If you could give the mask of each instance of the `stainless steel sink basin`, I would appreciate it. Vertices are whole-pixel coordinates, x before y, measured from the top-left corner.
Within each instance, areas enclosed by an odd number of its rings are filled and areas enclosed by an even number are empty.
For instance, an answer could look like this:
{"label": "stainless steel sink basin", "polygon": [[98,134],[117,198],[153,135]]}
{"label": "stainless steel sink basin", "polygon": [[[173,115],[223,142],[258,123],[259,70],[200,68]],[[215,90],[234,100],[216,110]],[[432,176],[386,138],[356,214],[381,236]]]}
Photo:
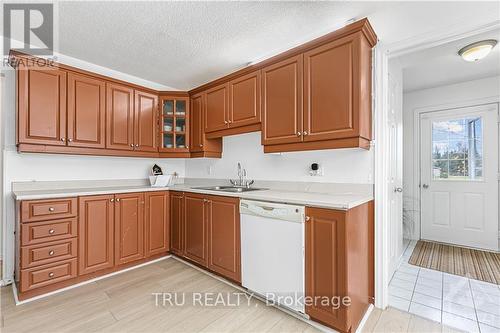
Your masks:
{"label": "stainless steel sink basin", "polygon": [[232,192],[236,193],[253,191],[262,190],[266,190],[262,188],[252,188],[233,186],[208,186],[206,187],[191,187],[194,189],[208,190],[215,191],[228,192]]}

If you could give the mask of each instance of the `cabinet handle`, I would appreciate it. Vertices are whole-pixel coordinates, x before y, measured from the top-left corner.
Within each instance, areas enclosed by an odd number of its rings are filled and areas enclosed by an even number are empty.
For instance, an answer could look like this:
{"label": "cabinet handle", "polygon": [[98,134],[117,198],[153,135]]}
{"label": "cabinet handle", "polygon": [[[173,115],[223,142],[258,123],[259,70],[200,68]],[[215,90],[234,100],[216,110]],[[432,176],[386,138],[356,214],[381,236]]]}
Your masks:
{"label": "cabinet handle", "polygon": [[309,132],[305,131],[303,133],[304,136],[308,135],[308,133]]}
{"label": "cabinet handle", "polygon": [[301,136],[303,134],[301,132],[297,132],[297,136]]}
{"label": "cabinet handle", "polygon": [[310,217],[308,216],[306,216],[305,219],[306,222],[310,221]]}
{"label": "cabinet handle", "polygon": [[54,251],[52,249],[51,252],[50,250],[48,254],[51,256],[52,256],[54,255]]}
{"label": "cabinet handle", "polygon": [[116,199],[112,198],[111,197],[110,202],[114,202],[115,200]]}
{"label": "cabinet handle", "polygon": [[50,229],[48,232],[50,234],[52,234],[56,231],[54,229]]}
{"label": "cabinet handle", "polygon": [[54,273],[52,272],[51,272],[47,275],[51,278],[54,277]]}
{"label": "cabinet handle", "polygon": [[49,207],[48,211],[49,209],[49,212],[53,212],[56,210],[52,207]]}

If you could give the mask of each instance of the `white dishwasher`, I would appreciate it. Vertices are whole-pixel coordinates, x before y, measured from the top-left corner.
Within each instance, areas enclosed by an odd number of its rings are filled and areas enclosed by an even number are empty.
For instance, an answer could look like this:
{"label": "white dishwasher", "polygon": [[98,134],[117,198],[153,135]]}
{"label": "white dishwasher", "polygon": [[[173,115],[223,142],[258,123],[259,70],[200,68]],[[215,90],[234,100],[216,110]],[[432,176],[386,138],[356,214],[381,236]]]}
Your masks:
{"label": "white dishwasher", "polygon": [[305,313],[303,298],[305,293],[304,270],[304,230],[305,210],[304,206],[273,203],[247,200],[240,200],[241,226],[241,255],[242,285],[251,291],[263,296],[271,303],[282,306],[301,313]]}

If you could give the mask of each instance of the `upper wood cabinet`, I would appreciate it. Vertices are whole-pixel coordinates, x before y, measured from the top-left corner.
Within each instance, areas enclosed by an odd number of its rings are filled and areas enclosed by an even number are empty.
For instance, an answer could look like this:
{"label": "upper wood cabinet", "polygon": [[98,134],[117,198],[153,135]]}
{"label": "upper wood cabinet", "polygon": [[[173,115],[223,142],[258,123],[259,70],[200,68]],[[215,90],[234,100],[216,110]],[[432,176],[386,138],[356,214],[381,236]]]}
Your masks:
{"label": "upper wood cabinet", "polygon": [[261,111],[260,98],[261,94],[260,87],[261,83],[260,70],[229,81],[229,109],[228,120],[230,128],[245,126],[255,124],[259,124],[261,120]]}
{"label": "upper wood cabinet", "polygon": [[87,196],[79,198],[79,271],[79,275],[84,275],[114,266],[114,195],[99,195],[97,196]]}
{"label": "upper wood cabinet", "polygon": [[18,76],[18,142],[24,144],[39,144],[63,146],[66,145],[66,94],[67,92],[66,87],[67,73],[57,68],[37,67],[27,67],[21,64],[17,72]]}
{"label": "upper wood cabinet", "polygon": [[[170,153],[189,153],[190,143],[189,126],[190,122],[189,97],[171,96],[161,96],[160,99],[161,111],[162,109],[160,120],[160,140],[161,144],[159,150],[161,152]],[[184,156],[188,158],[188,154]]]}
{"label": "upper wood cabinet", "polygon": [[134,149],[140,151],[153,152],[158,151],[157,139],[158,115],[158,96],[154,94],[142,91],[135,90],[134,125]]}
{"label": "upper wood cabinet", "polygon": [[190,148],[191,153],[191,157],[221,157],[222,149],[222,138],[207,139],[203,128],[204,119],[205,99],[206,95],[204,93],[200,93],[191,97],[191,107],[190,122],[191,126],[190,130],[191,140]]}
{"label": "upper wood cabinet", "polygon": [[184,256],[193,261],[201,265],[206,266],[208,262],[207,253],[208,248],[207,245],[208,238],[207,237],[207,217],[206,204],[207,200],[204,195],[200,195],[190,193],[185,195],[184,203],[185,207]]}
{"label": "upper wood cabinet", "polygon": [[302,140],[301,134],[303,118],[302,103],[303,56],[299,55],[282,61],[264,68],[262,70],[263,127],[262,132],[262,143],[265,145],[301,142]]}
{"label": "upper wood cabinet", "polygon": [[115,266],[144,258],[144,193],[131,193],[129,194],[123,194],[115,195]]}
{"label": "upper wood cabinet", "polygon": [[107,100],[106,106],[107,122],[107,134],[106,147],[111,149],[128,150],[134,150],[134,89],[130,87],[123,85],[111,83],[107,83],[107,90],[106,94]]}
{"label": "upper wood cabinet", "polygon": [[67,142],[68,146],[96,148],[105,148],[106,142],[105,138],[106,128],[105,108],[106,98],[105,81],[80,74],[72,73],[68,73],[68,93],[67,97],[68,101],[67,124]]}
{"label": "upper wood cabinet", "polygon": [[169,197],[168,192],[162,192],[147,192],[144,194],[145,200],[145,255],[148,257],[157,254],[163,253],[169,250],[170,236],[169,213]]}
{"label": "upper wood cabinet", "polygon": [[184,253],[184,194],[181,192],[170,192],[170,248],[171,252],[182,256]]}
{"label": "upper wood cabinet", "polygon": [[208,216],[208,268],[226,277],[241,283],[241,257],[240,226],[239,199],[219,196],[211,196],[207,198]]}
{"label": "upper wood cabinet", "polygon": [[205,92],[206,96],[206,100],[205,115],[204,119],[205,125],[204,129],[205,133],[209,133],[226,129],[228,126],[229,102],[229,92],[228,83],[211,88]]}

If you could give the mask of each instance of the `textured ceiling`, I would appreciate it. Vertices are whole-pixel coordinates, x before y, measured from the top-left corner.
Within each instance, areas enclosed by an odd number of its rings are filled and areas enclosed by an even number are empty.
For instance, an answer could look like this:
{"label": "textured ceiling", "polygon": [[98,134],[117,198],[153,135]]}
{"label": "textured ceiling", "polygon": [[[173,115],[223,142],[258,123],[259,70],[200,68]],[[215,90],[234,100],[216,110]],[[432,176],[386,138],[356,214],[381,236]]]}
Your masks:
{"label": "textured ceiling", "polygon": [[465,62],[457,53],[462,47],[474,42],[487,39],[495,39],[500,41],[500,30],[496,30],[469,37],[403,56],[398,59],[403,69],[403,87],[406,92],[456,83],[488,77],[500,75],[500,45],[497,45],[487,57],[476,62]]}
{"label": "textured ceiling", "polygon": [[336,29],[349,19],[368,17],[381,40],[389,44],[445,27],[451,26],[472,18],[474,23],[489,22],[499,16],[498,2],[479,5],[475,3],[355,2],[95,2],[58,2],[59,53],[161,84],[183,90],[192,88],[245,66],[250,62],[268,57]]}

